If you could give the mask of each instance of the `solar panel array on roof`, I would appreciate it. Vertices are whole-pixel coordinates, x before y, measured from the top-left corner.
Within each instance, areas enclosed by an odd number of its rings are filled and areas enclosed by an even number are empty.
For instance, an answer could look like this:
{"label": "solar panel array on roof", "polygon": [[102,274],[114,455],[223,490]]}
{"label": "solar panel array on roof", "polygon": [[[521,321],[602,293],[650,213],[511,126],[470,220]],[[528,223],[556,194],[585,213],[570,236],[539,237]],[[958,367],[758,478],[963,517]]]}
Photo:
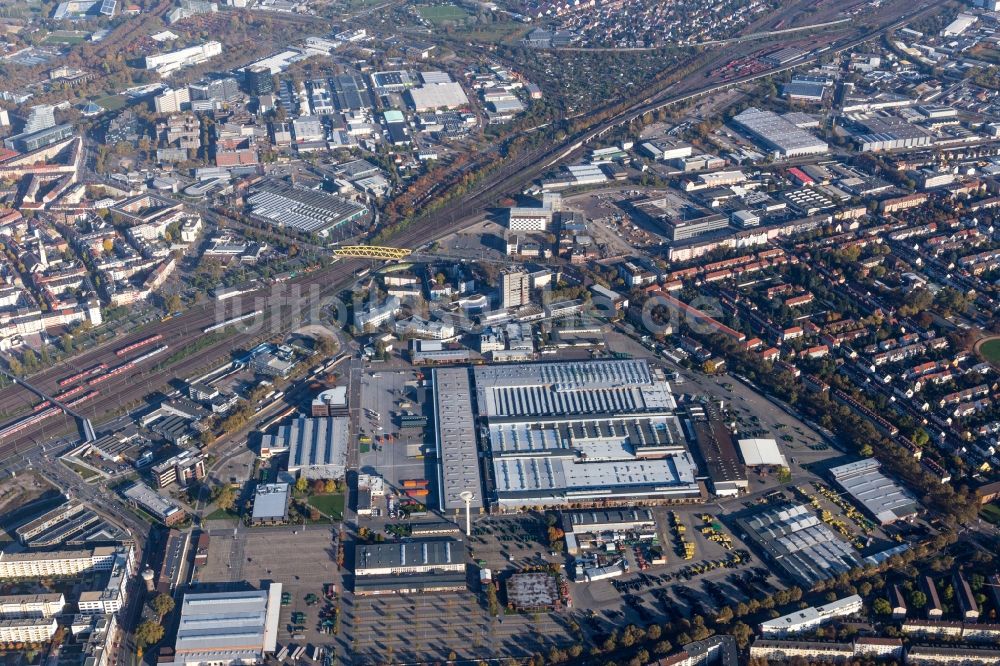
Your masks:
{"label": "solar panel array on roof", "polygon": [[346,112],[362,110],[370,106],[363,94],[366,88],[364,81],[357,75],[352,73],[345,73],[334,77],[333,81],[339,110]]}

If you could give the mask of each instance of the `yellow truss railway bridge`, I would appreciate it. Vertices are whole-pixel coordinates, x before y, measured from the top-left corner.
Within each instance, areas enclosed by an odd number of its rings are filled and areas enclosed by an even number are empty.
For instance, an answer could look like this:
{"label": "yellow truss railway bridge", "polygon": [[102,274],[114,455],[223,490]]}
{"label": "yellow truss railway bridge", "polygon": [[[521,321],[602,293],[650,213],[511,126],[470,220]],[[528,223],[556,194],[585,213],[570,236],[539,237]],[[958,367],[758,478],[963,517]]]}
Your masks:
{"label": "yellow truss railway bridge", "polygon": [[359,245],[355,246],[344,246],[333,249],[334,256],[343,257],[347,257],[388,260],[396,260],[403,259],[411,253],[411,249],[380,246]]}

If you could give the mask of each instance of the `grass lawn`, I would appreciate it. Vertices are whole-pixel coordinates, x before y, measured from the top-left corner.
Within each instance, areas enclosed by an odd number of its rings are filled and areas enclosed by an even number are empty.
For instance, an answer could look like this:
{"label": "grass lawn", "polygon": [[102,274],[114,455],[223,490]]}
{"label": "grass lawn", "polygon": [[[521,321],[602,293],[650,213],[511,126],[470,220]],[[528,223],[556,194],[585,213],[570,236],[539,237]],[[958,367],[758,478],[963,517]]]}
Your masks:
{"label": "grass lawn", "polygon": [[62,44],[69,45],[73,45],[81,43],[87,40],[87,33],[79,32],[58,31],[51,33],[44,38],[41,43],[48,45],[57,45]]}
{"label": "grass lawn", "polygon": [[980,352],[986,360],[995,363],[1000,363],[1000,338],[997,338],[988,340],[980,346]]}
{"label": "grass lawn", "polygon": [[981,513],[982,517],[989,522],[995,524],[1000,524],[1000,506],[990,503],[981,508]]}
{"label": "grass lawn", "polygon": [[468,27],[459,27],[454,33],[456,37],[472,41],[486,43],[508,43],[520,40],[531,28],[521,23],[513,21],[504,21],[499,23]]}
{"label": "grass lawn", "polygon": [[418,11],[423,18],[429,21],[436,23],[451,21],[461,21],[468,17],[469,13],[460,7],[453,5],[432,5],[418,7]]}
{"label": "grass lawn", "polygon": [[345,504],[345,496],[342,494],[330,494],[326,495],[314,495],[309,497],[308,504],[327,516],[338,520],[342,518]]}
{"label": "grass lawn", "polygon": [[113,94],[94,100],[96,104],[110,111],[118,110],[126,105],[126,99],[123,95]]}
{"label": "grass lawn", "polygon": [[84,481],[88,481],[100,475],[86,467],[79,465],[67,460],[63,462],[73,471],[82,477]]}
{"label": "grass lawn", "polygon": [[217,508],[216,510],[204,517],[204,520],[227,520],[238,519],[238,515],[225,510],[221,508]]}

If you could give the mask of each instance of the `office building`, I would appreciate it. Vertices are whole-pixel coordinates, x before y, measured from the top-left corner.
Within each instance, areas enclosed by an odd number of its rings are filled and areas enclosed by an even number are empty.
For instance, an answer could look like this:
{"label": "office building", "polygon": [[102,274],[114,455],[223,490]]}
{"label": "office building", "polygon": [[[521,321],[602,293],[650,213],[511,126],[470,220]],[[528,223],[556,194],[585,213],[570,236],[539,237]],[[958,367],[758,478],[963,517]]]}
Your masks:
{"label": "office building", "polygon": [[29,134],[48,129],[56,125],[54,112],[56,107],[46,104],[32,106],[25,120],[25,124],[21,131],[25,134]]}
{"label": "office building", "polygon": [[313,400],[311,404],[311,416],[315,417],[348,416],[348,407],[347,386],[336,386],[319,393]]}
{"label": "office building", "polygon": [[205,100],[223,102],[231,102],[236,100],[240,97],[239,85],[235,78],[231,77],[225,77],[223,78],[208,80],[190,84],[188,88],[191,100]]}
{"label": "office building", "polygon": [[523,232],[544,232],[551,226],[554,212],[558,212],[561,208],[561,196],[557,193],[548,192],[543,195],[542,206],[520,206],[507,209],[507,226],[509,230]]}
{"label": "office building", "polygon": [[203,455],[189,450],[172,457],[152,467],[151,472],[159,488],[164,488],[176,482],[180,486],[186,486],[205,477],[206,473]]}
{"label": "office building", "polygon": [[84,666],[110,666],[115,660],[117,652],[116,647],[119,642],[120,634],[120,628],[115,614],[111,613],[105,615],[87,616],[75,616],[71,622],[70,629],[81,648],[78,662]]}
{"label": "office building", "polygon": [[123,608],[127,600],[128,583],[133,574],[134,561],[131,549],[126,550],[121,549],[115,554],[108,580],[101,589],[81,591],[77,602],[79,613],[83,615],[101,615],[118,612]]}
{"label": "office building", "polygon": [[18,134],[4,139],[4,146],[9,149],[17,150],[23,153],[29,153],[65,140],[73,135],[73,126],[69,124],[61,124],[34,132]]}
{"label": "office building", "polygon": [[288,470],[291,474],[311,479],[339,479],[344,477],[347,451],[349,422],[347,417],[330,417],[312,418],[302,416],[288,425],[279,427],[275,434],[263,436],[261,444],[261,456],[266,457],[287,451],[289,456],[288,463]]}
{"label": "office building", "polygon": [[455,329],[453,325],[445,322],[428,320],[418,316],[414,316],[407,319],[395,322],[394,327],[396,335],[435,340],[447,340],[455,337]]}
{"label": "office building", "polygon": [[530,303],[530,278],[526,272],[513,268],[502,271],[501,278],[500,293],[501,297],[500,307],[505,309],[522,307]]}
{"label": "office building", "polygon": [[244,77],[247,89],[252,95],[259,96],[265,95],[275,92],[273,75],[270,69],[266,67],[256,67],[246,70]]}
{"label": "office building", "polygon": [[398,314],[401,308],[401,300],[395,296],[390,296],[382,302],[372,302],[362,305],[354,314],[354,327],[361,332],[371,331],[389,322]]}
{"label": "office building", "polygon": [[760,624],[760,632],[766,636],[784,635],[802,632],[825,623],[835,618],[851,616],[860,612],[863,607],[862,598],[857,595],[852,595],[821,606],[805,608],[783,616],[765,621]]}
{"label": "office building", "polygon": [[129,501],[132,505],[148,513],[169,527],[182,522],[187,516],[185,511],[173,501],[161,495],[143,483],[137,482],[122,492],[123,497]]}
{"label": "office building", "polygon": [[[179,608],[180,616],[174,647],[173,660],[165,662],[171,666],[200,666],[207,663],[216,666],[231,666],[262,663],[268,654],[275,652],[279,621],[282,585],[273,581],[266,590],[185,594]],[[166,664],[162,658],[159,664]]]}
{"label": "office building", "polygon": [[85,510],[83,505],[75,501],[68,501],[17,528],[14,533],[22,544],[27,545],[34,539],[58,524],[73,518]]}
{"label": "office building", "polygon": [[189,108],[191,99],[189,89],[185,87],[178,88],[166,88],[154,97],[154,108],[157,113],[175,113]]}
{"label": "office building", "polygon": [[216,41],[210,41],[203,44],[190,47],[171,52],[147,56],[145,58],[145,69],[154,70],[161,75],[168,75],[182,68],[201,63],[221,54],[223,45]]}

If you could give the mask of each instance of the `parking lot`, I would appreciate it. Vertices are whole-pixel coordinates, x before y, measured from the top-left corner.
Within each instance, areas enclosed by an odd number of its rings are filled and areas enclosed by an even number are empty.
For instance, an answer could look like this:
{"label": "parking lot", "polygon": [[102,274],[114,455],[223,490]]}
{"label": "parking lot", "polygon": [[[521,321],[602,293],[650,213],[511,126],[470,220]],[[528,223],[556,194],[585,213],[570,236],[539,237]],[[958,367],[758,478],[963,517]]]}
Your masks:
{"label": "parking lot", "polygon": [[577,641],[570,627],[570,617],[566,614],[503,614],[492,618],[479,594],[465,593],[448,594],[396,595],[373,597],[355,597],[350,621],[345,617],[348,634],[354,637],[353,648],[356,663],[366,664],[420,662],[442,662],[451,658],[463,659],[523,657],[539,652],[545,653],[552,645],[567,646]]}
{"label": "parking lot", "polygon": [[[425,455],[433,445],[430,426],[424,430],[414,429],[400,430],[399,415],[404,410],[431,418],[431,411],[426,403],[427,390],[416,386],[418,376],[415,370],[377,370],[363,374],[361,385],[362,404],[365,408],[359,418],[360,436],[370,437],[373,443],[361,445],[360,468],[361,473],[381,474],[391,489],[401,489],[401,481],[407,479],[435,479],[433,456]],[[433,502],[435,498],[433,489],[428,501]]]}
{"label": "parking lot", "polygon": [[[590,582],[574,582],[569,589],[577,612],[593,613],[611,625],[624,621],[642,623],[707,613],[724,605],[713,598],[706,588],[706,583],[718,586],[717,596],[734,599],[733,604],[743,595],[735,581],[760,565],[747,546],[727,527],[723,525],[721,531],[730,541],[732,548],[727,550],[719,541],[710,540],[700,529],[707,524],[702,518],[706,513],[716,519],[716,505],[681,505],[673,507],[653,507],[657,535],[666,556],[666,563],[641,570],[633,548],[627,547],[621,555],[628,562],[629,572],[616,578]],[[498,577],[529,566],[548,563],[564,564],[567,577],[573,579],[574,559],[561,551],[553,552],[548,545],[546,524],[541,516],[529,515],[483,517],[475,522],[472,536],[469,540],[472,559],[482,560]],[[674,535],[668,513],[673,510],[685,527],[685,537],[695,545],[695,554],[689,561],[676,552]],[[724,564],[738,553],[743,562],[729,566]],[[593,631],[602,631],[600,621],[596,618],[591,621]],[[778,587],[781,583],[768,574],[769,584]]]}
{"label": "parking lot", "polygon": [[[241,528],[234,538],[232,530],[212,532],[207,563],[202,569],[200,579],[201,583],[246,581],[258,588],[272,581],[282,583],[284,591],[290,594],[290,603],[281,609],[278,639],[279,644],[334,645],[337,637],[320,632],[320,613],[326,604],[324,598],[324,585],[335,582],[339,591],[343,591],[342,578],[336,564],[336,551],[335,532],[328,527],[297,527]],[[292,613],[304,613],[304,620],[298,623],[299,629],[293,629]],[[312,593],[320,599],[317,603],[309,604],[304,597]],[[302,635],[300,639],[291,639],[295,634]]]}

